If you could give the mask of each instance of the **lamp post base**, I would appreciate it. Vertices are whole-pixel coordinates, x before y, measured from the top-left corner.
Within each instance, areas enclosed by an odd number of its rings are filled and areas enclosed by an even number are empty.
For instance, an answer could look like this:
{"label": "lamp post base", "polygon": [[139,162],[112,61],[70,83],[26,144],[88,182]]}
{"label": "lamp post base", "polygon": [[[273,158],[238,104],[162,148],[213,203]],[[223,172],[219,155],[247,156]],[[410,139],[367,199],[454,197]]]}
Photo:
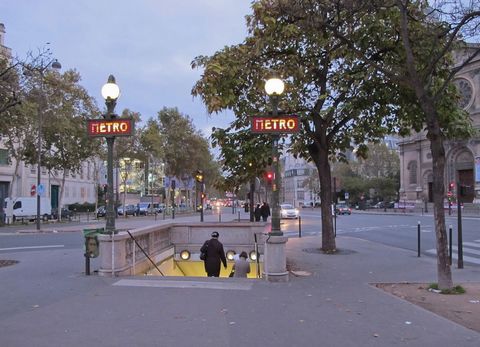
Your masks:
{"label": "lamp post base", "polygon": [[289,279],[289,275],[286,269],[286,259],[285,248],[288,238],[284,236],[280,235],[274,235],[271,233],[268,234],[270,235],[266,238],[264,255],[265,259],[264,268],[264,276],[267,281],[274,282],[287,282]]}

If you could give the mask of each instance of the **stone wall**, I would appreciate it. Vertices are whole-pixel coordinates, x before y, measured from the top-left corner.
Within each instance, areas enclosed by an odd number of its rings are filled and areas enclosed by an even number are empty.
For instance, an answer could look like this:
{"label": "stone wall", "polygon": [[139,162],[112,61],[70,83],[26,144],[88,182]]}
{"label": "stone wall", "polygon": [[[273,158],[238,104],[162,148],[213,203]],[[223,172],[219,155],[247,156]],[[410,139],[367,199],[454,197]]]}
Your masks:
{"label": "stone wall", "polygon": [[[135,238],[138,244],[156,264],[172,257],[177,257],[181,251],[188,250],[192,255],[192,260],[199,259],[199,250],[205,240],[210,239],[211,232],[216,231],[220,234],[219,240],[223,243],[225,251],[232,250],[237,254],[243,251],[249,253],[254,250],[255,233],[257,235],[258,249],[260,256],[264,255],[265,234],[268,223],[232,222],[209,222],[207,223],[172,223],[150,226],[129,230],[130,234]],[[99,275],[111,276],[113,267],[116,276],[140,274],[153,267],[151,263],[138,246],[134,247],[134,241],[125,229],[112,236],[108,235],[99,235],[100,263]]]}

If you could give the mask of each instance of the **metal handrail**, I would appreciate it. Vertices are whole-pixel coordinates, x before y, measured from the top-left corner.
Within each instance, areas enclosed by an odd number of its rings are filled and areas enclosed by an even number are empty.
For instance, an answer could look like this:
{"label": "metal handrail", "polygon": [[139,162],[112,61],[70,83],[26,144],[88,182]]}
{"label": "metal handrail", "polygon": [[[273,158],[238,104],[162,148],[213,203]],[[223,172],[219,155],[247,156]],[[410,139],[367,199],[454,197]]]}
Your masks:
{"label": "metal handrail", "polygon": [[135,243],[137,245],[147,258],[154,266],[159,272],[162,276],[166,276],[163,273],[153,261],[145,251],[140,245],[134,237],[130,232],[129,230],[126,230],[129,235]]}

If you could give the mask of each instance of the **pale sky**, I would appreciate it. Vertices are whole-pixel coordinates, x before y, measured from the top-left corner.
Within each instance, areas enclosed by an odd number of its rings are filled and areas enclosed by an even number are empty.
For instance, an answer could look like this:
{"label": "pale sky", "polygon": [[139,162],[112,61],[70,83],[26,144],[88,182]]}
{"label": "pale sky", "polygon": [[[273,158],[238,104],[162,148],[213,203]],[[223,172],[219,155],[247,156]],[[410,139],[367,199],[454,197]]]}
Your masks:
{"label": "pale sky", "polygon": [[209,116],[199,98],[193,99],[189,91],[200,76],[200,71],[191,69],[190,64],[197,55],[210,55],[226,46],[241,43],[247,35],[245,16],[250,13],[250,0],[138,0],[134,1],[120,0],[0,0],[0,22],[6,26],[5,46],[11,48],[13,55],[22,58],[30,51],[36,51],[48,45],[62,65],[62,70],[75,69],[83,76],[81,83],[96,100],[102,110],[105,104],[99,91],[110,74],[114,75],[121,90],[121,95],[117,103],[116,112],[120,113],[125,108],[142,113],[142,121],[156,115],[163,107],[178,107],[179,111],[191,117],[197,129],[209,136],[212,126],[225,127],[233,118],[231,112]]}

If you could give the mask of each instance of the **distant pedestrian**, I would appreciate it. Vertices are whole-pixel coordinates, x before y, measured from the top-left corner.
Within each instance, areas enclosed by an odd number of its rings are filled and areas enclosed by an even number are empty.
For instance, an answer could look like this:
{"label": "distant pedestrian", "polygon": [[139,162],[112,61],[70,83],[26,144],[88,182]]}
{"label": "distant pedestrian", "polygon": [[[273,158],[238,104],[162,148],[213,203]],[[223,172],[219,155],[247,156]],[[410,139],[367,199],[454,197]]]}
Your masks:
{"label": "distant pedestrian", "polygon": [[261,209],[260,204],[257,204],[254,210],[255,221],[260,221],[261,217]]}
{"label": "distant pedestrian", "polygon": [[206,241],[201,248],[200,252],[206,253],[206,258],[204,261],[204,267],[208,277],[219,277],[220,273],[220,263],[222,262],[225,269],[227,268],[227,264],[224,250],[223,245],[219,240],[218,242],[219,233],[215,230],[211,235],[211,239]]}
{"label": "distant pedestrian", "polygon": [[269,205],[265,202],[264,201],[260,209],[261,213],[262,220],[265,222],[266,222],[271,213],[270,214],[270,209]]}
{"label": "distant pedestrian", "polygon": [[233,270],[232,270],[234,273],[233,277],[246,278],[248,273],[250,273],[250,263],[247,261],[248,257],[246,252],[242,251],[239,257],[235,262],[233,266]]}

